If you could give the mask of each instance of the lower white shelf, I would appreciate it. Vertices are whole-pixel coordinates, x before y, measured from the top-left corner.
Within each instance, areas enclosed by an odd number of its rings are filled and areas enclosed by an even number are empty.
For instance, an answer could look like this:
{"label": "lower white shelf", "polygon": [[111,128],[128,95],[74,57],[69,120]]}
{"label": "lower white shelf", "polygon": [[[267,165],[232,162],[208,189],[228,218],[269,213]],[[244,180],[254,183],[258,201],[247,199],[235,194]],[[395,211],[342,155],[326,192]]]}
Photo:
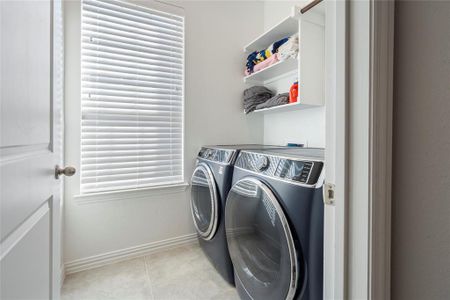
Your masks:
{"label": "lower white shelf", "polygon": [[293,102],[295,103],[291,103],[272,107],[261,109],[256,110],[251,113],[265,113],[263,114],[272,113],[285,112],[298,110],[302,110],[321,107],[323,105],[318,105],[306,104],[299,102]]}

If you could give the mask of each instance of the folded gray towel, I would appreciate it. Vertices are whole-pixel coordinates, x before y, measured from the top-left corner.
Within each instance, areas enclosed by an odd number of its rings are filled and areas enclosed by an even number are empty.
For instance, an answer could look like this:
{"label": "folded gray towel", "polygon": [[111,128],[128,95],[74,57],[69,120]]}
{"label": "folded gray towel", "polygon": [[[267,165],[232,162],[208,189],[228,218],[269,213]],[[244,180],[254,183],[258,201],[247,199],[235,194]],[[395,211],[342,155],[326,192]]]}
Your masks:
{"label": "folded gray towel", "polygon": [[273,95],[272,91],[263,86],[255,86],[245,90],[243,94],[243,104],[245,113],[247,114],[256,109],[256,106],[262,103],[263,103],[272,97]]}
{"label": "folded gray towel", "polygon": [[256,108],[256,109],[260,109],[267,108],[280,105],[287,104],[289,101],[289,93],[281,93],[283,94],[279,94],[269,99],[263,103],[257,105]]}
{"label": "folded gray towel", "polygon": [[254,96],[267,93],[273,95],[273,92],[270,90],[263,86],[254,86],[250,88],[249,88],[244,91],[243,96],[244,100],[254,97]]}

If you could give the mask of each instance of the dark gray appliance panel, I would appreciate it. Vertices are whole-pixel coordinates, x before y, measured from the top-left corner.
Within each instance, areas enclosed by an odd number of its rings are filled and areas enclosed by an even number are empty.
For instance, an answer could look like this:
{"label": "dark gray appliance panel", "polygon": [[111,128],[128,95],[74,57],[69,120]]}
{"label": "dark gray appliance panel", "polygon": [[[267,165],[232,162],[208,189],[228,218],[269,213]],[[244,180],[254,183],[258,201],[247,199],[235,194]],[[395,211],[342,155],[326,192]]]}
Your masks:
{"label": "dark gray appliance panel", "polygon": [[299,269],[298,257],[288,223],[282,209],[274,195],[269,188],[257,179],[248,177],[239,181],[233,186],[228,195],[226,207],[225,220],[227,239],[231,258],[235,268],[236,276],[245,288],[246,292],[254,299],[292,299],[297,289]]}

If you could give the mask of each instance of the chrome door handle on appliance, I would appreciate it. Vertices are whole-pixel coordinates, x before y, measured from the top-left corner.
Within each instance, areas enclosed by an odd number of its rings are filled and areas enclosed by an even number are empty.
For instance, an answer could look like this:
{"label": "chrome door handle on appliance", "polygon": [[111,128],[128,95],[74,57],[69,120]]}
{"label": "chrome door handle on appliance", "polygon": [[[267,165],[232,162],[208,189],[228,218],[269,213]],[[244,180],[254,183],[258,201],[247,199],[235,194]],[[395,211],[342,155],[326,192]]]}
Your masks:
{"label": "chrome door handle on appliance", "polygon": [[72,176],[76,173],[76,169],[74,167],[70,166],[69,166],[62,168],[58,165],[56,165],[55,168],[55,178],[58,179],[60,175],[71,176]]}

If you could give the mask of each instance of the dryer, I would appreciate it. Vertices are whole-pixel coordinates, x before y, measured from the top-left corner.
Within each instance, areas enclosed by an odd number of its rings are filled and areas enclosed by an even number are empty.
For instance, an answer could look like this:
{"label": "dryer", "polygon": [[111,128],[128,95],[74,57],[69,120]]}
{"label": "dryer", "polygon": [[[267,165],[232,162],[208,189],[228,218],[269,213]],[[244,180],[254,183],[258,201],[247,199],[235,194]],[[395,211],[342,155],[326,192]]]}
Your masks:
{"label": "dryer", "polygon": [[210,261],[225,280],[234,285],[234,278],[232,265],[228,250],[225,233],[224,217],[225,203],[228,192],[231,188],[231,184],[233,171],[233,165],[239,152],[244,149],[266,149],[279,147],[281,146],[247,145],[220,145],[216,146],[206,146],[202,147],[198,154],[196,164],[191,181],[191,199],[190,204],[194,225],[197,232],[199,243],[202,249]]}
{"label": "dryer", "polygon": [[322,195],[324,149],[300,148],[286,148],[284,149],[253,151],[241,151],[234,166],[233,184],[226,201],[225,222],[227,242],[234,269],[236,287],[241,298],[260,300],[271,299],[275,300],[292,299],[323,299],[323,231],[324,207]]}

